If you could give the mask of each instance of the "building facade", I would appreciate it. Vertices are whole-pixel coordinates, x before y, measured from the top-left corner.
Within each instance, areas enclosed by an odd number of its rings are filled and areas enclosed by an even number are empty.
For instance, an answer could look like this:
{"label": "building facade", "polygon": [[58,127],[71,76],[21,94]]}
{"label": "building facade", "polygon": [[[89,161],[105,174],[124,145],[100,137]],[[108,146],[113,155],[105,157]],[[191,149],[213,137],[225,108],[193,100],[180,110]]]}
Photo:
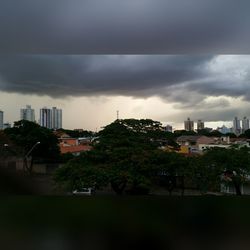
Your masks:
{"label": "building facade", "polygon": [[4,128],[3,127],[4,119],[3,121],[4,116],[4,112],[0,110],[0,130]]}
{"label": "building facade", "polygon": [[249,129],[249,119],[246,118],[248,117],[244,117],[242,121],[242,133],[243,133],[247,130]]}
{"label": "building facade", "polygon": [[233,121],[233,132],[237,135],[239,135],[241,132],[240,120],[236,117],[235,117]]}
{"label": "building facade", "polygon": [[26,108],[22,108],[20,111],[20,120],[27,120],[33,122],[35,122],[35,113],[34,109],[31,108],[31,105],[26,105]]}
{"label": "building facade", "polygon": [[39,123],[40,121],[40,126],[45,127],[51,129],[52,127],[52,113],[51,109],[49,109],[45,107],[41,109],[40,110],[40,118]]}
{"label": "building facade", "polygon": [[198,120],[197,123],[197,130],[201,130],[205,128],[204,122],[202,120]]}
{"label": "building facade", "polygon": [[187,131],[194,131],[194,122],[189,119],[191,118],[187,118],[187,119],[188,120],[184,121],[184,129]]}
{"label": "building facade", "polygon": [[62,110],[60,109],[55,108],[57,107],[53,107],[52,110],[52,129],[58,129],[62,128]]}
{"label": "building facade", "polygon": [[40,110],[40,121],[39,119],[40,126],[42,126],[51,129],[58,129],[62,128],[62,110],[55,107],[54,107],[51,109],[45,107],[41,109]]}

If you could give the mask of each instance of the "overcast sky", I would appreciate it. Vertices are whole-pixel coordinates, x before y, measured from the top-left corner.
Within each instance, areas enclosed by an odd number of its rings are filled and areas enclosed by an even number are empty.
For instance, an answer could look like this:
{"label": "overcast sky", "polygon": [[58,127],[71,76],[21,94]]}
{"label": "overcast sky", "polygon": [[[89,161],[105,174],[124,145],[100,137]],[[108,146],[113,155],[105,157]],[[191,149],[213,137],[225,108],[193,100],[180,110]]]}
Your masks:
{"label": "overcast sky", "polygon": [[0,2],[0,109],[5,111],[5,121],[19,120],[19,109],[27,104],[31,104],[36,110],[44,106],[56,106],[63,109],[63,126],[69,128],[98,129],[116,119],[116,110],[120,110],[120,118],[150,118],[171,124],[178,129],[189,115],[194,120],[201,119],[208,121],[230,121],[235,116],[250,116],[249,104],[250,100],[250,45],[250,28],[249,1],[216,0],[205,1],[195,0],[129,0],[125,1],[113,0],[100,1],[94,0],[79,1],[75,0],[69,1],[57,0],[45,1],[25,0],[21,1],[9,0]]}

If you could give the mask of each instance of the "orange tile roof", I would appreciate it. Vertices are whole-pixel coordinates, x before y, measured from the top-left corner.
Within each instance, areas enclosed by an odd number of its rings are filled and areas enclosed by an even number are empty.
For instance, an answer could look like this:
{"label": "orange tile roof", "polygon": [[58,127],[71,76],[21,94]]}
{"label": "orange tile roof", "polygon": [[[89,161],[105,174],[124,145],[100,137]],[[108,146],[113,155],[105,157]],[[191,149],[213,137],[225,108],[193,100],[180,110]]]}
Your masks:
{"label": "orange tile roof", "polygon": [[92,146],[86,145],[85,145],[69,146],[65,147],[61,145],[60,146],[60,150],[62,154],[69,153],[77,153],[91,150],[92,148]]}

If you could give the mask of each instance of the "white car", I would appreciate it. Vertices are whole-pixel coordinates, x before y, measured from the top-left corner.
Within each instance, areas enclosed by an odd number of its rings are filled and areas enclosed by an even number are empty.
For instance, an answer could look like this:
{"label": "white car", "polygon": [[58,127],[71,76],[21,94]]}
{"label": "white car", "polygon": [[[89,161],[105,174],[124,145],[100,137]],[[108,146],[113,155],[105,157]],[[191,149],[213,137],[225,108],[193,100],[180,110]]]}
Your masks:
{"label": "white car", "polygon": [[74,196],[75,195],[92,195],[94,193],[94,189],[92,188],[80,188],[82,189],[75,190],[72,192]]}

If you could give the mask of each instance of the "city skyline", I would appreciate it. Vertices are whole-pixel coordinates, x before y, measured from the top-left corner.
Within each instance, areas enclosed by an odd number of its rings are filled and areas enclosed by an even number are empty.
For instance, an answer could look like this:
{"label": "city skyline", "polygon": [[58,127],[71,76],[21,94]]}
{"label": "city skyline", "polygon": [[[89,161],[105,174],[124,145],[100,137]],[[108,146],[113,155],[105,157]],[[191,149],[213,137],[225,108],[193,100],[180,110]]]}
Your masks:
{"label": "city skyline", "polygon": [[[187,120],[193,124],[187,126],[189,128],[185,127],[187,122],[183,117],[183,121],[179,123],[175,123],[170,121],[165,122],[159,121],[165,126],[170,126],[174,130],[188,130],[190,131],[205,128],[210,128],[217,129],[224,126],[229,129],[234,129],[235,127],[234,122],[236,118],[237,118],[237,129],[244,131],[249,128],[249,118],[245,116],[241,118],[236,117],[230,121],[208,121],[199,119],[195,120],[188,117]],[[55,107],[50,108],[44,107],[36,109],[31,108],[31,105],[26,104],[26,108],[20,108],[20,119],[13,120],[11,123],[8,119],[3,119],[3,123],[10,123],[11,124],[16,121],[22,119],[22,113],[28,109],[29,116],[40,117],[40,118],[36,119],[35,118],[35,122],[41,125],[46,127],[55,129],[61,127],[70,129],[83,128],[85,127],[77,126],[70,127],[62,126],[62,109],[58,109]],[[41,109],[42,110],[47,108],[50,112],[50,121],[48,121],[50,125],[45,125],[41,123]],[[85,128],[86,129],[94,131],[102,129],[103,126],[99,127],[93,126],[95,127],[89,129]],[[122,119],[134,118],[137,119],[136,117],[119,117]],[[142,117],[139,119],[153,119],[150,117]],[[54,109],[54,112],[59,111],[58,115],[52,114]],[[110,123],[117,118],[117,110],[116,115],[114,119],[110,121]],[[52,116],[58,121],[53,122]],[[32,119],[24,118],[26,120],[30,120]],[[60,120],[57,116],[60,115]],[[3,110],[2,113],[6,114]],[[32,111],[32,114],[29,112]],[[105,124],[106,125],[109,123]]]}

